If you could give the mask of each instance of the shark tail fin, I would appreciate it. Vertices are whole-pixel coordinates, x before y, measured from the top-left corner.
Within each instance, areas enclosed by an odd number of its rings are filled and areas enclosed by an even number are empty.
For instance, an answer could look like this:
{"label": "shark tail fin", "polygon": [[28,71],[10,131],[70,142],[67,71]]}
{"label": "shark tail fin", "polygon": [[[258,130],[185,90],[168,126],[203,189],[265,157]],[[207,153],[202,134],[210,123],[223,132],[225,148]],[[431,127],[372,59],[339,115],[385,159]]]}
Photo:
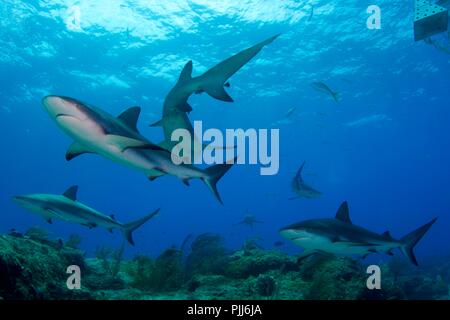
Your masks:
{"label": "shark tail fin", "polygon": [[202,179],[213,193],[218,201],[222,204],[223,204],[223,202],[217,189],[217,183],[227,172],[234,164],[236,160],[234,157],[233,162],[222,164],[215,165],[205,169],[205,172],[206,176]]}
{"label": "shark tail fin", "polygon": [[332,92],[331,94],[336,103],[339,103],[340,95],[340,93],[338,92]]}
{"label": "shark tail fin", "polygon": [[201,92],[205,92],[212,97],[219,100],[227,102],[234,102],[231,96],[225,91],[224,87],[228,87],[231,85],[226,81],[252,59],[263,49],[263,47],[273,42],[280,34],[277,34],[251,47],[244,50],[221,62],[204,73],[201,77]]}
{"label": "shark tail fin", "polygon": [[301,181],[303,180],[302,175],[303,169],[305,165],[306,161],[304,161],[299,168],[296,174],[296,178],[300,180]]}
{"label": "shark tail fin", "polygon": [[133,232],[140,227],[149,220],[156,216],[159,212],[160,210],[159,208],[150,214],[138,220],[128,223],[123,226],[123,232],[124,236],[129,243],[134,246],[134,241],[132,235]]}
{"label": "shark tail fin", "polygon": [[418,263],[414,254],[413,250],[415,246],[435,222],[438,218],[434,218],[433,220],[413,231],[408,234],[402,238],[400,239],[401,245],[402,243],[401,249],[404,254],[408,257],[413,264],[417,266],[419,264]]}
{"label": "shark tail fin", "polygon": [[202,88],[207,94],[216,99],[219,100],[227,102],[234,102],[233,98],[226,92],[224,88],[225,82],[221,80],[218,80],[220,81],[208,83],[202,86]]}

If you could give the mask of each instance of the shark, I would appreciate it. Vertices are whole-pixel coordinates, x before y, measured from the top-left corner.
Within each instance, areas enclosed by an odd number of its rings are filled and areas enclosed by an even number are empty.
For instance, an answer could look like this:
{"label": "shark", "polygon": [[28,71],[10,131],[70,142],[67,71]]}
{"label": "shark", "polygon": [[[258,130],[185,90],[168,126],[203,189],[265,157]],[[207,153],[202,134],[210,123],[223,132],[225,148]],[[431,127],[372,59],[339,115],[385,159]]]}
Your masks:
{"label": "shark", "polygon": [[43,98],[42,103],[45,109],[61,130],[74,140],[66,153],[66,159],[69,161],[83,154],[90,153],[97,154],[115,162],[135,169],[145,173],[151,181],[163,175],[167,174],[180,178],[184,184],[189,185],[189,179],[200,179],[207,185],[219,202],[223,203],[217,188],[217,183],[221,178],[231,167],[235,162],[234,158],[225,163],[212,166],[202,170],[189,164],[176,164],[172,157],[177,157],[168,150],[153,143],[140,134],[137,128],[137,124],[141,110],[140,107],[132,107],[126,110],[117,117],[113,116],[97,107],[92,106],[73,98],[62,96],[50,95]]}
{"label": "shark", "polygon": [[298,195],[295,197],[293,197],[288,200],[292,200],[301,198],[312,199],[319,198],[322,194],[321,192],[313,188],[304,182],[303,178],[302,177],[302,173],[305,163],[304,161],[302,165],[301,165],[292,181],[292,190]]}
{"label": "shark", "polygon": [[253,215],[249,213],[238,223],[234,225],[246,225],[251,227],[255,226],[253,225],[259,223],[263,223],[263,222],[259,220]]}
{"label": "shark", "polygon": [[303,259],[314,254],[319,253],[348,256],[355,255],[361,255],[365,257],[370,254],[375,253],[384,253],[389,255],[393,255],[393,250],[398,248],[415,265],[419,265],[413,251],[415,246],[435,222],[437,218],[434,219],[398,240],[393,238],[389,231],[379,234],[353,224],[350,218],[348,204],[345,200],[341,205],[338,210],[334,219],[324,219],[308,220],[293,224],[283,228],[279,232],[281,235],[300,247],[304,248],[304,252],[300,255],[299,259]]}
{"label": "shark", "polygon": [[318,91],[321,92],[325,93],[331,96],[337,104],[339,101],[339,92],[336,92],[331,89],[328,85],[323,82],[313,82],[312,85],[313,88]]}
{"label": "shark", "polygon": [[273,42],[280,35],[278,34],[242,51],[219,63],[199,76],[195,77],[192,76],[193,68],[193,63],[191,60],[187,62],[182,71],[176,84],[169,92],[165,98],[163,108],[162,119],[149,126],[155,127],[162,126],[165,140],[160,145],[169,149],[177,143],[171,141],[171,136],[174,131],[178,129],[184,129],[191,133],[193,150],[198,150],[202,151],[204,147],[197,137],[195,136],[193,128],[188,116],[192,109],[188,102],[189,97],[194,94],[200,94],[205,92],[213,98],[226,102],[233,102],[233,100],[225,90],[225,87],[230,87],[228,80],[231,77],[254,57],[267,45]]}
{"label": "shark", "polygon": [[159,213],[160,209],[157,209],[149,215],[135,221],[127,223],[122,223],[116,220],[114,215],[108,216],[78,201],[77,198],[78,186],[71,186],[62,195],[52,194],[40,194],[20,195],[13,197],[13,201],[25,209],[36,213],[42,216],[48,223],[52,223],[54,219],[61,220],[72,223],[80,224],[89,228],[102,227],[112,232],[113,228],[121,230],[125,238],[131,245],[135,244],[133,238],[133,232],[149,220],[153,218]]}

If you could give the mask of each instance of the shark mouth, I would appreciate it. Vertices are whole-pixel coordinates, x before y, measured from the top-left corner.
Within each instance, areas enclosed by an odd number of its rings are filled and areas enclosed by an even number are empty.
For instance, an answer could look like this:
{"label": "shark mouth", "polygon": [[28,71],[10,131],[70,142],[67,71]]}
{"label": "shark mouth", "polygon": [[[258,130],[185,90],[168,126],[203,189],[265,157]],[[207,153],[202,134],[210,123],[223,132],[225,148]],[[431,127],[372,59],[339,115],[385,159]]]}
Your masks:
{"label": "shark mouth", "polygon": [[57,114],[55,118],[64,117],[71,117],[76,118],[75,116],[68,114],[61,113]]}

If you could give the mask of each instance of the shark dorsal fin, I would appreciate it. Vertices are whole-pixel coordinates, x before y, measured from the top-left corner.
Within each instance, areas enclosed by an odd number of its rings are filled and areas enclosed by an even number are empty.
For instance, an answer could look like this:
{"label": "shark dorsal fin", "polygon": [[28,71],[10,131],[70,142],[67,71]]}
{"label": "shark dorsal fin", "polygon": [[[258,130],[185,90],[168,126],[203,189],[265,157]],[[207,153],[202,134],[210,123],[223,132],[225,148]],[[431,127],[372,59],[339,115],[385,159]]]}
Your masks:
{"label": "shark dorsal fin", "polygon": [[188,81],[192,79],[192,76],[193,64],[191,59],[189,62],[187,62],[182,71],[179,78],[178,82],[181,83]]}
{"label": "shark dorsal fin", "polygon": [[386,231],[381,235],[387,239],[393,239],[389,231]]}
{"label": "shark dorsal fin", "polygon": [[336,214],[335,218],[343,222],[350,223],[350,224],[352,223],[349,215],[349,210],[347,201],[344,201],[339,208]]}
{"label": "shark dorsal fin", "polygon": [[296,179],[300,181],[303,181],[302,174],[303,169],[305,164],[305,163],[304,161],[298,170],[296,174]]}
{"label": "shark dorsal fin", "polygon": [[137,132],[137,124],[141,110],[141,108],[137,106],[128,109],[121,113],[118,117],[118,119],[119,119],[130,128]]}
{"label": "shark dorsal fin", "polygon": [[62,195],[69,199],[75,201],[77,200],[77,196],[78,186],[75,185],[66,190]]}

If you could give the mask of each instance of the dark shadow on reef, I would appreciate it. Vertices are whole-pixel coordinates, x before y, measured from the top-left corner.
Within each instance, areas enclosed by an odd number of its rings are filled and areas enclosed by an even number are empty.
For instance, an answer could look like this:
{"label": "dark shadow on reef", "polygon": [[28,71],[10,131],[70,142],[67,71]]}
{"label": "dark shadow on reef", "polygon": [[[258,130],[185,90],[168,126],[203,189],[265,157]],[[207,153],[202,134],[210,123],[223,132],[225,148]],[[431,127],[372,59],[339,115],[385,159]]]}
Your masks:
{"label": "dark shadow on reef", "polygon": [[[86,258],[84,252],[76,248],[81,239],[73,235],[64,243],[60,240],[50,240],[44,230],[34,228],[23,235],[16,232],[0,237],[0,299],[248,299],[437,299],[449,299],[450,258],[430,263],[419,269],[411,267],[404,259],[394,258],[381,265],[382,275],[382,290],[368,290],[366,286],[367,275],[366,270],[367,265],[358,260],[325,256],[312,257],[298,262],[296,258],[279,251],[264,250],[251,241],[247,241],[241,249],[233,252],[226,249],[220,236],[208,233],[200,235],[192,241],[189,251],[169,248],[156,258],[139,255],[130,260],[124,260],[124,246],[116,250],[98,247],[93,258]],[[78,265],[82,270],[81,290],[69,290],[66,285],[68,275],[65,268],[70,265]]]}

